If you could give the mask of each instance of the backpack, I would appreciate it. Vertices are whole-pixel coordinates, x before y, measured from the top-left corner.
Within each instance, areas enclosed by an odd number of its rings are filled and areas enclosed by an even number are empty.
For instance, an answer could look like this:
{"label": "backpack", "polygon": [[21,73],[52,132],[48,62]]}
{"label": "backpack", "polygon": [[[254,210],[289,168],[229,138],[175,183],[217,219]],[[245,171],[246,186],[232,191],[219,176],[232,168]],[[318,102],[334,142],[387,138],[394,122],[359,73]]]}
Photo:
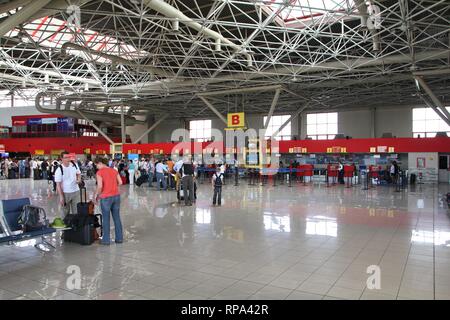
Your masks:
{"label": "backpack", "polygon": [[25,205],[22,210],[22,212],[18,220],[18,224],[22,226],[23,233],[26,233],[39,230],[43,230],[46,226],[46,214],[44,209],[42,208],[30,205]]}
{"label": "backpack", "polygon": [[222,186],[223,182],[222,179],[223,175],[221,172],[218,176],[217,173],[213,174],[215,175],[215,181],[214,185],[217,186]]}
{"label": "backpack", "polygon": [[186,164],[188,163],[184,164],[183,164],[180,171],[181,171],[182,175],[184,172],[184,175],[193,175],[194,173],[194,168],[192,164]]}

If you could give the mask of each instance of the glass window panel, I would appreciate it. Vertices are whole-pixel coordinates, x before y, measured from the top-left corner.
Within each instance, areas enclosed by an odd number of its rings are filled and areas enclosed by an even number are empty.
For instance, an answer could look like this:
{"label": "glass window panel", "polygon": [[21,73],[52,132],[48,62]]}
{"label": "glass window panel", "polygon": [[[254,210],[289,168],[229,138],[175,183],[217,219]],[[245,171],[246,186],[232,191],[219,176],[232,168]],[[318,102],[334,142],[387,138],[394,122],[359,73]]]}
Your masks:
{"label": "glass window panel", "polygon": [[336,112],[334,113],[328,113],[328,123],[333,123],[337,124],[338,122],[338,113]]}
{"label": "glass window panel", "polygon": [[338,132],[338,126],[336,122],[336,124],[334,123],[329,123],[328,126],[328,132],[326,133],[333,134],[337,134]]}
{"label": "glass window panel", "polygon": [[317,123],[320,124],[326,124],[328,121],[328,114],[324,113],[321,113],[317,115]]}
{"label": "glass window panel", "polygon": [[413,109],[413,121],[417,120],[421,120],[425,119],[426,112],[426,108],[417,108]]}
{"label": "glass window panel", "polygon": [[335,139],[335,135],[328,135],[328,139],[331,140]]}
{"label": "glass window panel", "polygon": [[435,137],[436,136],[436,132],[430,132],[432,133],[428,132],[430,133],[426,133],[426,137],[431,138]]}
{"label": "glass window panel", "polygon": [[439,129],[439,120],[427,120],[426,125],[426,131],[429,132],[437,132]]}
{"label": "glass window panel", "polygon": [[420,120],[418,121],[413,121],[413,132],[422,132],[426,131],[426,121],[424,120]]}
{"label": "glass window panel", "polygon": [[437,131],[450,131],[450,126],[446,124],[443,120],[440,120],[439,123],[439,130]]}
{"label": "glass window panel", "polygon": [[440,119],[439,115],[431,108],[426,108],[426,119],[429,120],[436,120]]}
{"label": "glass window panel", "polygon": [[316,137],[319,139],[317,140],[327,140],[327,135],[320,135]]}
{"label": "glass window panel", "polygon": [[328,127],[329,126],[325,123],[326,124],[318,124],[317,127],[317,133],[322,134],[327,134],[328,132],[327,133]]}
{"label": "glass window panel", "polygon": [[308,124],[307,127],[307,134],[309,135],[313,135],[317,134],[317,126],[315,124],[311,125]]}
{"label": "glass window panel", "polygon": [[317,114],[308,114],[307,117],[307,124],[313,124],[317,123]]}

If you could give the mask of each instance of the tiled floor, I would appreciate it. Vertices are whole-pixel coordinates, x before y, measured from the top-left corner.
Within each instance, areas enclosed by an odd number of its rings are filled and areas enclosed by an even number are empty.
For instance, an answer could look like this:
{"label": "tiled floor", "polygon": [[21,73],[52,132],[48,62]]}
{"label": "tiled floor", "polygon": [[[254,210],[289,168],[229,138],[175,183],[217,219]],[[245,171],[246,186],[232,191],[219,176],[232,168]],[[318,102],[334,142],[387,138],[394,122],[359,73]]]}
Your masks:
{"label": "tiled floor", "polygon": [[[16,246],[0,246],[0,299],[262,299],[450,299],[450,219],[446,208],[440,198],[450,190],[448,185],[433,186],[421,185],[399,193],[384,185],[364,192],[360,186],[349,188],[338,186],[328,188],[324,185],[306,186],[249,186],[243,181],[238,188],[228,184],[224,188],[224,199],[222,207],[211,207],[212,194],[208,184],[199,185],[197,203],[192,208],[177,204],[175,191],[158,191],[145,187],[140,188],[129,186],[122,187],[122,217],[125,230],[125,243],[108,247],[98,245],[86,246],[64,243],[55,236],[56,250],[46,254],[33,248],[34,241],[24,242]],[[0,192],[3,198],[31,197],[33,204],[46,208],[51,219],[59,212],[55,198],[44,181],[17,180],[13,181],[0,181]],[[379,266],[381,273],[381,289],[367,289],[367,268],[371,265]],[[79,266],[82,276],[80,289],[70,290],[73,280],[67,272],[68,266]],[[94,184],[90,181],[88,187],[91,192]]]}

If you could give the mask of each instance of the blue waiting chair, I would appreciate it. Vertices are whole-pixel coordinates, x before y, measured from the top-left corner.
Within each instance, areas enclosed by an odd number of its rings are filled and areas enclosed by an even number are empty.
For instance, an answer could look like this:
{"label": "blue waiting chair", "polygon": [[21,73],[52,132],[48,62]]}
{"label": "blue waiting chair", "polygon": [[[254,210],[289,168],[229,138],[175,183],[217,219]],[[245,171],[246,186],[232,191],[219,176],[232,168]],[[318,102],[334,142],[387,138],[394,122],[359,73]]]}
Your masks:
{"label": "blue waiting chair", "polygon": [[57,229],[49,227],[48,219],[45,216],[46,225],[43,229],[30,232],[22,232],[22,229],[18,222],[24,206],[31,204],[29,198],[21,198],[23,199],[5,200],[0,200],[0,224],[2,231],[2,235],[0,235],[0,244],[13,244],[17,242],[28,240],[36,238],[41,238],[41,242],[36,244],[35,247],[39,249],[39,244],[44,244],[56,248],[46,240],[45,236],[55,233]]}

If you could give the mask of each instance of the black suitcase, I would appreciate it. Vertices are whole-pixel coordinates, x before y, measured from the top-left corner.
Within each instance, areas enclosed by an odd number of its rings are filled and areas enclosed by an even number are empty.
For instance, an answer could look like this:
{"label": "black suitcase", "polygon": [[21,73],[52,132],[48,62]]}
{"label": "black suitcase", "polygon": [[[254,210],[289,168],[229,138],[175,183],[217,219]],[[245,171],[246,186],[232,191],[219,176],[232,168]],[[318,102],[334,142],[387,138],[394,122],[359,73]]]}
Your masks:
{"label": "black suitcase", "polygon": [[139,187],[143,184],[147,182],[148,182],[148,180],[149,176],[147,174],[143,174],[136,180],[135,184]]}
{"label": "black suitcase", "polygon": [[[87,215],[91,214],[91,216],[94,212],[94,204],[91,202],[93,201],[87,202],[87,193],[86,188],[80,188],[80,198],[81,202],[77,203],[77,213],[80,215]],[[83,196],[84,193],[84,198]]]}
{"label": "black suitcase", "polygon": [[[63,236],[64,241],[76,243],[83,245],[90,245],[94,242],[95,238],[94,232],[96,232],[96,228],[98,227],[102,228],[101,215],[81,215],[78,214],[74,215],[69,215],[64,219],[64,223],[73,229],[64,231]],[[103,235],[103,229],[101,233]]]}
{"label": "black suitcase", "polygon": [[33,174],[33,179],[36,180],[41,180],[42,178],[40,170],[36,169],[34,169]]}

